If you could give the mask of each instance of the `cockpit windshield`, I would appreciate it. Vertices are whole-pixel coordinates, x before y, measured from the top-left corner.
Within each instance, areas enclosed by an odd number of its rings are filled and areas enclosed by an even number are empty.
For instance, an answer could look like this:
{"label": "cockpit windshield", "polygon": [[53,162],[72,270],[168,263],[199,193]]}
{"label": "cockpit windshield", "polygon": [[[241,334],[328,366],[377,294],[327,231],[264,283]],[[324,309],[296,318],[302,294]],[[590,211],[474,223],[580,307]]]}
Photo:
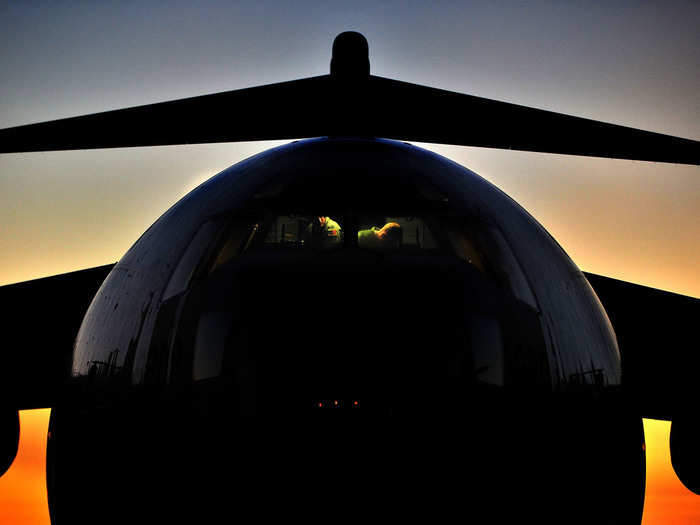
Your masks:
{"label": "cockpit windshield", "polygon": [[343,230],[338,221],[328,216],[322,215],[313,216],[289,214],[276,216],[270,219],[266,225],[262,247],[267,248],[329,250],[340,248],[343,244]]}
{"label": "cockpit windshield", "polygon": [[331,253],[338,257],[353,254],[359,256],[363,254],[406,259],[433,257],[459,260],[484,278],[500,286],[520,300],[537,309],[536,302],[529,285],[507,241],[495,226],[472,219],[441,213],[422,212],[414,215],[358,212],[344,211],[336,213],[301,214],[290,212],[269,212],[256,217],[236,218],[225,228],[212,252],[206,273],[211,273],[229,261],[247,256],[270,257],[282,263],[286,253],[315,258]]}
{"label": "cockpit windshield", "polygon": [[[284,214],[271,216],[265,223],[256,225],[254,234],[256,242],[243,246],[242,252],[250,250],[298,250],[327,251],[344,247],[345,231],[342,225],[346,216]],[[382,253],[437,253],[440,249],[440,244],[424,220],[420,217],[359,214],[352,221],[357,224],[355,236],[356,240],[355,246],[360,249]]]}

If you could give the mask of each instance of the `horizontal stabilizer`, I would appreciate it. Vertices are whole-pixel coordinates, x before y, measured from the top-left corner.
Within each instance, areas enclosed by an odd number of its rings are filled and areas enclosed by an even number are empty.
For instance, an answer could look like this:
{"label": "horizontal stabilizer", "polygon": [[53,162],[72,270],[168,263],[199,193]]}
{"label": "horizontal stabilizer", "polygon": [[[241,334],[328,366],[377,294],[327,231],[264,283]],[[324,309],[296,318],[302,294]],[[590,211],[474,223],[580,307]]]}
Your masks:
{"label": "horizontal stabilizer", "polygon": [[0,130],[0,153],[188,144],[291,139],[322,136],[362,136],[447,144],[563,154],[700,165],[700,142],[524,106],[373,76],[344,78],[326,75],[309,78],[111,111]]}

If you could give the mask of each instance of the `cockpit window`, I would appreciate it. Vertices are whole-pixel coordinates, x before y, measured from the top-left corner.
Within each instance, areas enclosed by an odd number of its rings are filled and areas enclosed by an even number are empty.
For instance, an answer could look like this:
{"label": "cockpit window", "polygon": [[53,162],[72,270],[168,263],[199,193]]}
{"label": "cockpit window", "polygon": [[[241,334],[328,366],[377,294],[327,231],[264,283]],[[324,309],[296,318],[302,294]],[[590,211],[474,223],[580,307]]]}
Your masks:
{"label": "cockpit window", "polygon": [[[537,303],[528,283],[507,241],[495,226],[464,217],[457,217],[442,213],[421,212],[414,215],[358,212],[345,210],[341,213],[326,215],[264,212],[256,216],[240,217],[229,220],[218,241],[209,263],[207,274],[211,273],[235,258],[255,253],[260,254],[304,253],[310,256],[324,252],[339,250],[339,254],[356,250],[392,256],[427,256],[456,257],[489,279],[511,292],[514,296],[536,309]],[[207,223],[201,229],[174,275],[166,296],[172,295],[186,286],[192,271],[195,256],[190,257],[189,253],[202,253],[217,229]],[[356,242],[346,242],[349,234]]]}
{"label": "cockpit window", "polygon": [[[237,258],[244,266],[249,255],[265,264],[295,264],[298,256],[315,258],[329,252],[333,252],[333,264],[341,263],[346,254],[353,263],[362,261],[362,253],[391,258],[396,257],[400,265],[430,265],[429,258],[437,264],[449,264],[449,260],[460,260],[488,281],[499,286],[521,301],[538,310],[537,301],[507,239],[495,225],[479,216],[466,214],[461,210],[455,210],[447,196],[439,192],[426,190],[417,178],[396,175],[364,178],[361,173],[339,174],[329,177],[292,177],[257,193],[249,204],[227,219],[211,252],[201,252],[207,259],[205,275],[216,273]],[[189,273],[183,270],[168,288],[180,290],[187,285]]]}
{"label": "cockpit window", "polygon": [[298,249],[330,250],[340,248],[343,243],[343,230],[337,218],[323,215],[308,216],[290,215],[281,215],[273,218],[268,224],[263,244],[266,248],[275,247]]}
{"label": "cockpit window", "polygon": [[425,221],[418,217],[387,217],[387,222],[394,222],[400,224],[402,233],[401,240],[402,247],[413,247],[429,251],[438,249],[438,243]]}
{"label": "cockpit window", "polygon": [[201,264],[203,256],[217,234],[221,227],[220,221],[207,221],[198,229],[190,243],[185,250],[173,272],[165,289],[161,300],[164,301],[186,290],[193,275],[198,265]]}
{"label": "cockpit window", "polygon": [[223,242],[216,253],[209,269],[209,273],[214,271],[245,251],[258,232],[260,227],[256,222],[252,224],[248,221],[233,221],[224,235]]}
{"label": "cockpit window", "polygon": [[309,222],[308,218],[291,215],[284,215],[274,218],[269,226],[264,241],[265,245],[282,246],[299,248],[303,247],[304,241],[304,232]]}
{"label": "cockpit window", "polygon": [[452,246],[453,252],[456,256],[471,265],[482,273],[493,276],[497,282],[510,291],[516,297],[534,308],[538,309],[537,303],[525,276],[510,247],[500,231],[495,226],[477,223],[467,223],[448,228],[447,235]]}
{"label": "cockpit window", "polygon": [[371,217],[363,216],[359,220],[360,227],[357,234],[358,248],[379,252],[389,253],[394,252],[404,253],[429,252],[435,252],[439,250],[439,244],[424,221],[418,217],[396,216]]}

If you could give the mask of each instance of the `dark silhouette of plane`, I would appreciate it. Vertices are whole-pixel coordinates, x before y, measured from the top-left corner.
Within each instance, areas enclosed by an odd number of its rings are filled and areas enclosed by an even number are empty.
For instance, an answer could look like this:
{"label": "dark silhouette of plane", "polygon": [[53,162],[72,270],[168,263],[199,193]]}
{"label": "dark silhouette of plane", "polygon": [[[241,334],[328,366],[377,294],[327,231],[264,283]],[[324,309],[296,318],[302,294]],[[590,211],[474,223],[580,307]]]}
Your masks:
{"label": "dark silhouette of plane", "polygon": [[[700,165],[699,142],[397,81],[370,75],[367,43],[362,35],[348,31],[335,38],[330,75],[0,130],[1,153],[315,137],[270,150],[230,167],[183,198],[146,231],[118,263],[0,288],[5,310],[2,335],[2,466],[6,470],[17,451],[18,409],[52,407],[47,456],[47,487],[53,523],[244,519],[300,519],[313,522],[398,519],[445,521],[459,515],[478,523],[505,523],[527,516],[540,523],[640,523],[644,499],[645,465],[642,417],[673,420],[671,444],[674,468],[687,487],[700,494],[696,376],[699,362],[694,322],[700,312],[696,299],[581,272],[546,231],[515,202],[471,171],[403,140]],[[358,243],[358,234],[390,222],[401,226],[390,249],[371,250]],[[311,220],[331,218],[330,243],[308,242]]]}

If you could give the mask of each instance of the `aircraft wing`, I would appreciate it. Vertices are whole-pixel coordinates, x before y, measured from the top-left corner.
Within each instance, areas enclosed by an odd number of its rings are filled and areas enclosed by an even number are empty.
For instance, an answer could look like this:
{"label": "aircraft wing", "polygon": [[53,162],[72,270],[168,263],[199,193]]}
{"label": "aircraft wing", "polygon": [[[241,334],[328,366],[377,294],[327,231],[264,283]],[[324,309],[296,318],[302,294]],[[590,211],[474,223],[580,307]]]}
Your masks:
{"label": "aircraft wing", "polygon": [[15,409],[30,409],[54,406],[63,380],[68,377],[72,356],[73,344],[84,315],[99,287],[114,264],[102,266],[0,287],[0,301],[4,306],[4,313],[0,322],[2,337],[0,344],[0,398],[3,406]]}
{"label": "aircraft wing", "polygon": [[700,299],[673,293],[593,274],[585,273],[587,278],[604,306],[615,331],[622,359],[622,381],[626,398],[643,417],[672,420],[698,409],[689,405],[697,399],[698,381],[697,375],[700,368],[700,349],[697,324],[700,319]]}
{"label": "aircraft wing", "polygon": [[52,407],[62,394],[61,386],[68,377],[72,357],[73,343],[85,313],[92,299],[113,265],[98,267],[0,287],[0,303],[4,314],[0,318],[0,448],[0,476],[10,467],[17,453],[19,438],[19,425],[18,410]]}

